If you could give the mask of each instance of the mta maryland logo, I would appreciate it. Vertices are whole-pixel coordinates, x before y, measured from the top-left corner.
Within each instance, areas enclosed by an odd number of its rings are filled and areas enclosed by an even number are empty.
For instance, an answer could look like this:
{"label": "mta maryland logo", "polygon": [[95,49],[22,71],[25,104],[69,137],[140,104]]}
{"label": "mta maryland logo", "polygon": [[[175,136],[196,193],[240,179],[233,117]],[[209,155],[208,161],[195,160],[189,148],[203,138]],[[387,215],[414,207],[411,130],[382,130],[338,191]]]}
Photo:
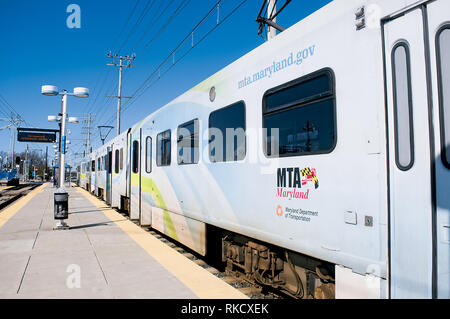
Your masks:
{"label": "mta maryland logo", "polygon": [[316,169],[306,168],[305,168],[301,170],[301,183],[302,187],[305,187],[310,185],[315,187],[315,189],[318,189],[319,187],[319,181],[317,176]]}
{"label": "mta maryland logo", "polygon": [[307,168],[300,169],[299,166],[295,168],[279,168],[277,174],[277,188],[292,188],[296,189],[307,188],[313,188],[317,189],[319,187],[319,183],[316,169],[307,167]]}

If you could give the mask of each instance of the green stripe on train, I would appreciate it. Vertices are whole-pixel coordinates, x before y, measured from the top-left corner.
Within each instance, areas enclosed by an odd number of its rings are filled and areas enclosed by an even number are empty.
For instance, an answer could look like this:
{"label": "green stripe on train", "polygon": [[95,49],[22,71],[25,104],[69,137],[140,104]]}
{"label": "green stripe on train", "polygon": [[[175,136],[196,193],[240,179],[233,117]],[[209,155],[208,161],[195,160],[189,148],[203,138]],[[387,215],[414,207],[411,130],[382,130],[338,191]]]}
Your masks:
{"label": "green stripe on train", "polygon": [[[164,221],[169,233],[170,237],[178,241],[178,237],[172,220],[168,211],[166,205],[162,196],[158,188],[154,182],[153,179],[145,177],[141,177],[141,184],[142,192],[152,195],[153,198],[156,204],[159,208],[163,209],[164,213],[163,217]],[[131,178],[131,182],[132,186],[139,187],[139,174],[132,174]]]}

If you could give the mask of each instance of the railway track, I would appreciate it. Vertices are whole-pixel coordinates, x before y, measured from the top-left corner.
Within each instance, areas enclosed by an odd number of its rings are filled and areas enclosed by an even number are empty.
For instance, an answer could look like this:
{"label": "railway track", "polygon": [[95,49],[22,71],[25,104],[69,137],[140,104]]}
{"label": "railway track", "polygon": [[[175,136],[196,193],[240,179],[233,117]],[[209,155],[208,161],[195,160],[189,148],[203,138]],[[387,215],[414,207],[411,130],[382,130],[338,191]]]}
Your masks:
{"label": "railway track", "polygon": [[[165,244],[174,249],[185,257],[191,260],[198,265],[208,271],[213,275],[221,279],[241,292],[246,295],[251,299],[283,299],[288,297],[284,295],[266,287],[260,286],[245,279],[245,275],[239,272],[231,272],[225,271],[224,267],[219,265],[214,265],[204,257],[196,253],[188,248],[173,240],[169,237],[153,229],[140,226],[139,222],[130,220],[135,224],[143,228],[153,236]],[[118,212],[123,216],[129,219],[129,217],[126,213]]]}
{"label": "railway track", "polygon": [[4,209],[6,207],[18,199],[27,194],[31,191],[37,187],[41,185],[41,183],[38,183],[34,184],[22,184],[15,186],[10,187],[6,187],[2,189],[0,189],[0,210]]}
{"label": "railway track", "polygon": [[173,241],[165,235],[155,230],[146,228],[147,231],[165,244],[179,252],[185,257],[189,259],[215,276],[221,279],[252,299],[281,299],[282,297],[271,291],[268,291],[263,287],[253,284],[246,280],[243,275],[237,272],[229,272],[222,270],[218,267],[212,265],[201,256],[180,245],[179,243]]}

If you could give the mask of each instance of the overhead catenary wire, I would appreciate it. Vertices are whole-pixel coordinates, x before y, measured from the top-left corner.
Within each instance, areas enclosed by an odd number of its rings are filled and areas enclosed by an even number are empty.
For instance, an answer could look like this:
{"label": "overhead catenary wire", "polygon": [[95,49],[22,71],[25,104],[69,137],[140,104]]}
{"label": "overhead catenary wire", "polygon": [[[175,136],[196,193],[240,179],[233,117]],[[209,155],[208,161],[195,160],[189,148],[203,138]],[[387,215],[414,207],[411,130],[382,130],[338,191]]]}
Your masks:
{"label": "overhead catenary wire", "polygon": [[[164,23],[157,32],[145,45],[141,50],[147,48],[151,43],[157,39],[176,17],[187,7],[191,0],[182,0],[169,17],[165,21]],[[163,2],[161,4],[158,8],[154,18],[148,22],[149,26],[138,41],[135,46],[136,50],[134,49],[130,51],[136,52],[141,41],[152,27],[154,27],[157,22],[165,13],[172,3],[170,1],[168,4],[162,11],[160,10],[162,6]],[[108,110],[108,106],[110,105],[111,101],[106,100],[98,109],[97,114],[99,114],[98,118],[99,122],[106,115]],[[124,69],[123,80],[125,80],[128,73],[126,71],[129,69]],[[117,83],[112,91],[117,91]]]}
{"label": "overhead catenary wire", "polygon": [[[190,40],[194,33],[205,20],[218,8],[222,1],[223,0],[219,0],[184,38],[159,65],[135,91],[132,95],[133,99],[130,99],[124,106],[122,111],[123,113],[131,107],[136,101],[142,95],[151,87],[156,83],[179,62],[191,51],[207,37],[219,26],[223,23],[248,1],[246,0],[242,1],[227,15],[220,21],[219,21],[202,37],[194,43],[192,41],[191,47],[185,53],[175,60],[173,55],[189,40]],[[172,61],[169,67],[161,73],[162,68],[168,61]],[[109,124],[116,119],[113,115],[105,124]],[[150,81],[157,75],[157,78],[152,82]]]}
{"label": "overhead catenary wire", "polygon": [[147,21],[147,27],[135,44],[133,47],[134,49],[130,50],[134,52],[136,51],[140,43],[147,34],[155,25],[163,13],[172,5],[173,1],[167,1],[166,4],[167,4],[163,10],[161,10],[163,6],[164,2],[165,1],[161,1],[158,7],[149,21]]}
{"label": "overhead catenary wire", "polygon": [[[162,26],[156,33],[142,48],[136,51],[140,53],[143,50],[147,49],[149,45],[155,41],[170,24],[187,6],[190,2],[192,0],[183,0],[168,19],[166,21]],[[158,18],[164,13],[163,11],[160,16]],[[142,36],[141,39],[143,38]]]}
{"label": "overhead catenary wire", "polygon": [[[88,111],[96,111],[100,103],[103,107],[110,100],[106,98],[105,93],[110,91],[111,85],[104,85],[107,83],[115,83],[111,81],[107,81],[111,72],[111,69],[105,67],[100,71],[95,85],[92,91],[93,95],[87,102],[82,112],[85,113]],[[120,38],[125,31],[139,4],[140,0],[136,0],[134,5],[120,31],[118,35],[115,39],[112,46],[114,48],[120,39]],[[102,104],[101,100],[106,100],[104,104]],[[92,109],[89,107],[93,105]],[[99,102],[97,105],[97,100]]]}
{"label": "overhead catenary wire", "polygon": [[125,30],[128,24],[131,19],[132,15],[133,16],[140,1],[141,0],[136,0],[136,2],[133,8],[125,22],[122,28],[112,46],[112,48],[115,48],[117,41],[118,41]]}
{"label": "overhead catenary wire", "polygon": [[13,126],[16,126],[22,122],[23,122],[27,125],[31,125],[29,122],[24,120],[24,119],[4,97],[1,93],[0,95],[0,103],[1,101],[0,107],[3,105],[3,110],[1,107],[0,109],[1,111],[5,116],[10,121]]}
{"label": "overhead catenary wire", "polygon": [[140,23],[142,23],[143,20],[149,11],[153,6],[155,2],[156,1],[153,1],[149,0],[141,13],[141,14],[132,28],[128,34],[128,35],[125,40],[122,44],[117,52],[117,54],[120,54],[121,51],[125,46],[136,31]]}

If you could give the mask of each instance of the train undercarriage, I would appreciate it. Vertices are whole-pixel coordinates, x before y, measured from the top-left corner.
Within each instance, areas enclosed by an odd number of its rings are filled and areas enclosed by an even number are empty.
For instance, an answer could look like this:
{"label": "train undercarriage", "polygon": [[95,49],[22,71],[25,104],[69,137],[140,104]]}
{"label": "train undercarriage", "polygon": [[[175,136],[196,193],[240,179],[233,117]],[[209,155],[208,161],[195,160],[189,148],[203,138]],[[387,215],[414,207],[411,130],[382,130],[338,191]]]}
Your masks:
{"label": "train undercarriage", "polygon": [[[215,228],[214,231],[208,231],[209,235],[213,233],[220,236],[221,252],[221,260],[225,265],[226,272],[237,272],[243,274],[246,280],[252,283],[279,291],[293,298],[302,299],[335,299],[335,284],[334,265],[308,256],[299,254],[282,248],[265,243],[240,235],[225,231]],[[211,241],[211,236],[208,236],[208,241]],[[218,239],[214,240],[218,245]],[[209,247],[213,249],[210,242]]]}

